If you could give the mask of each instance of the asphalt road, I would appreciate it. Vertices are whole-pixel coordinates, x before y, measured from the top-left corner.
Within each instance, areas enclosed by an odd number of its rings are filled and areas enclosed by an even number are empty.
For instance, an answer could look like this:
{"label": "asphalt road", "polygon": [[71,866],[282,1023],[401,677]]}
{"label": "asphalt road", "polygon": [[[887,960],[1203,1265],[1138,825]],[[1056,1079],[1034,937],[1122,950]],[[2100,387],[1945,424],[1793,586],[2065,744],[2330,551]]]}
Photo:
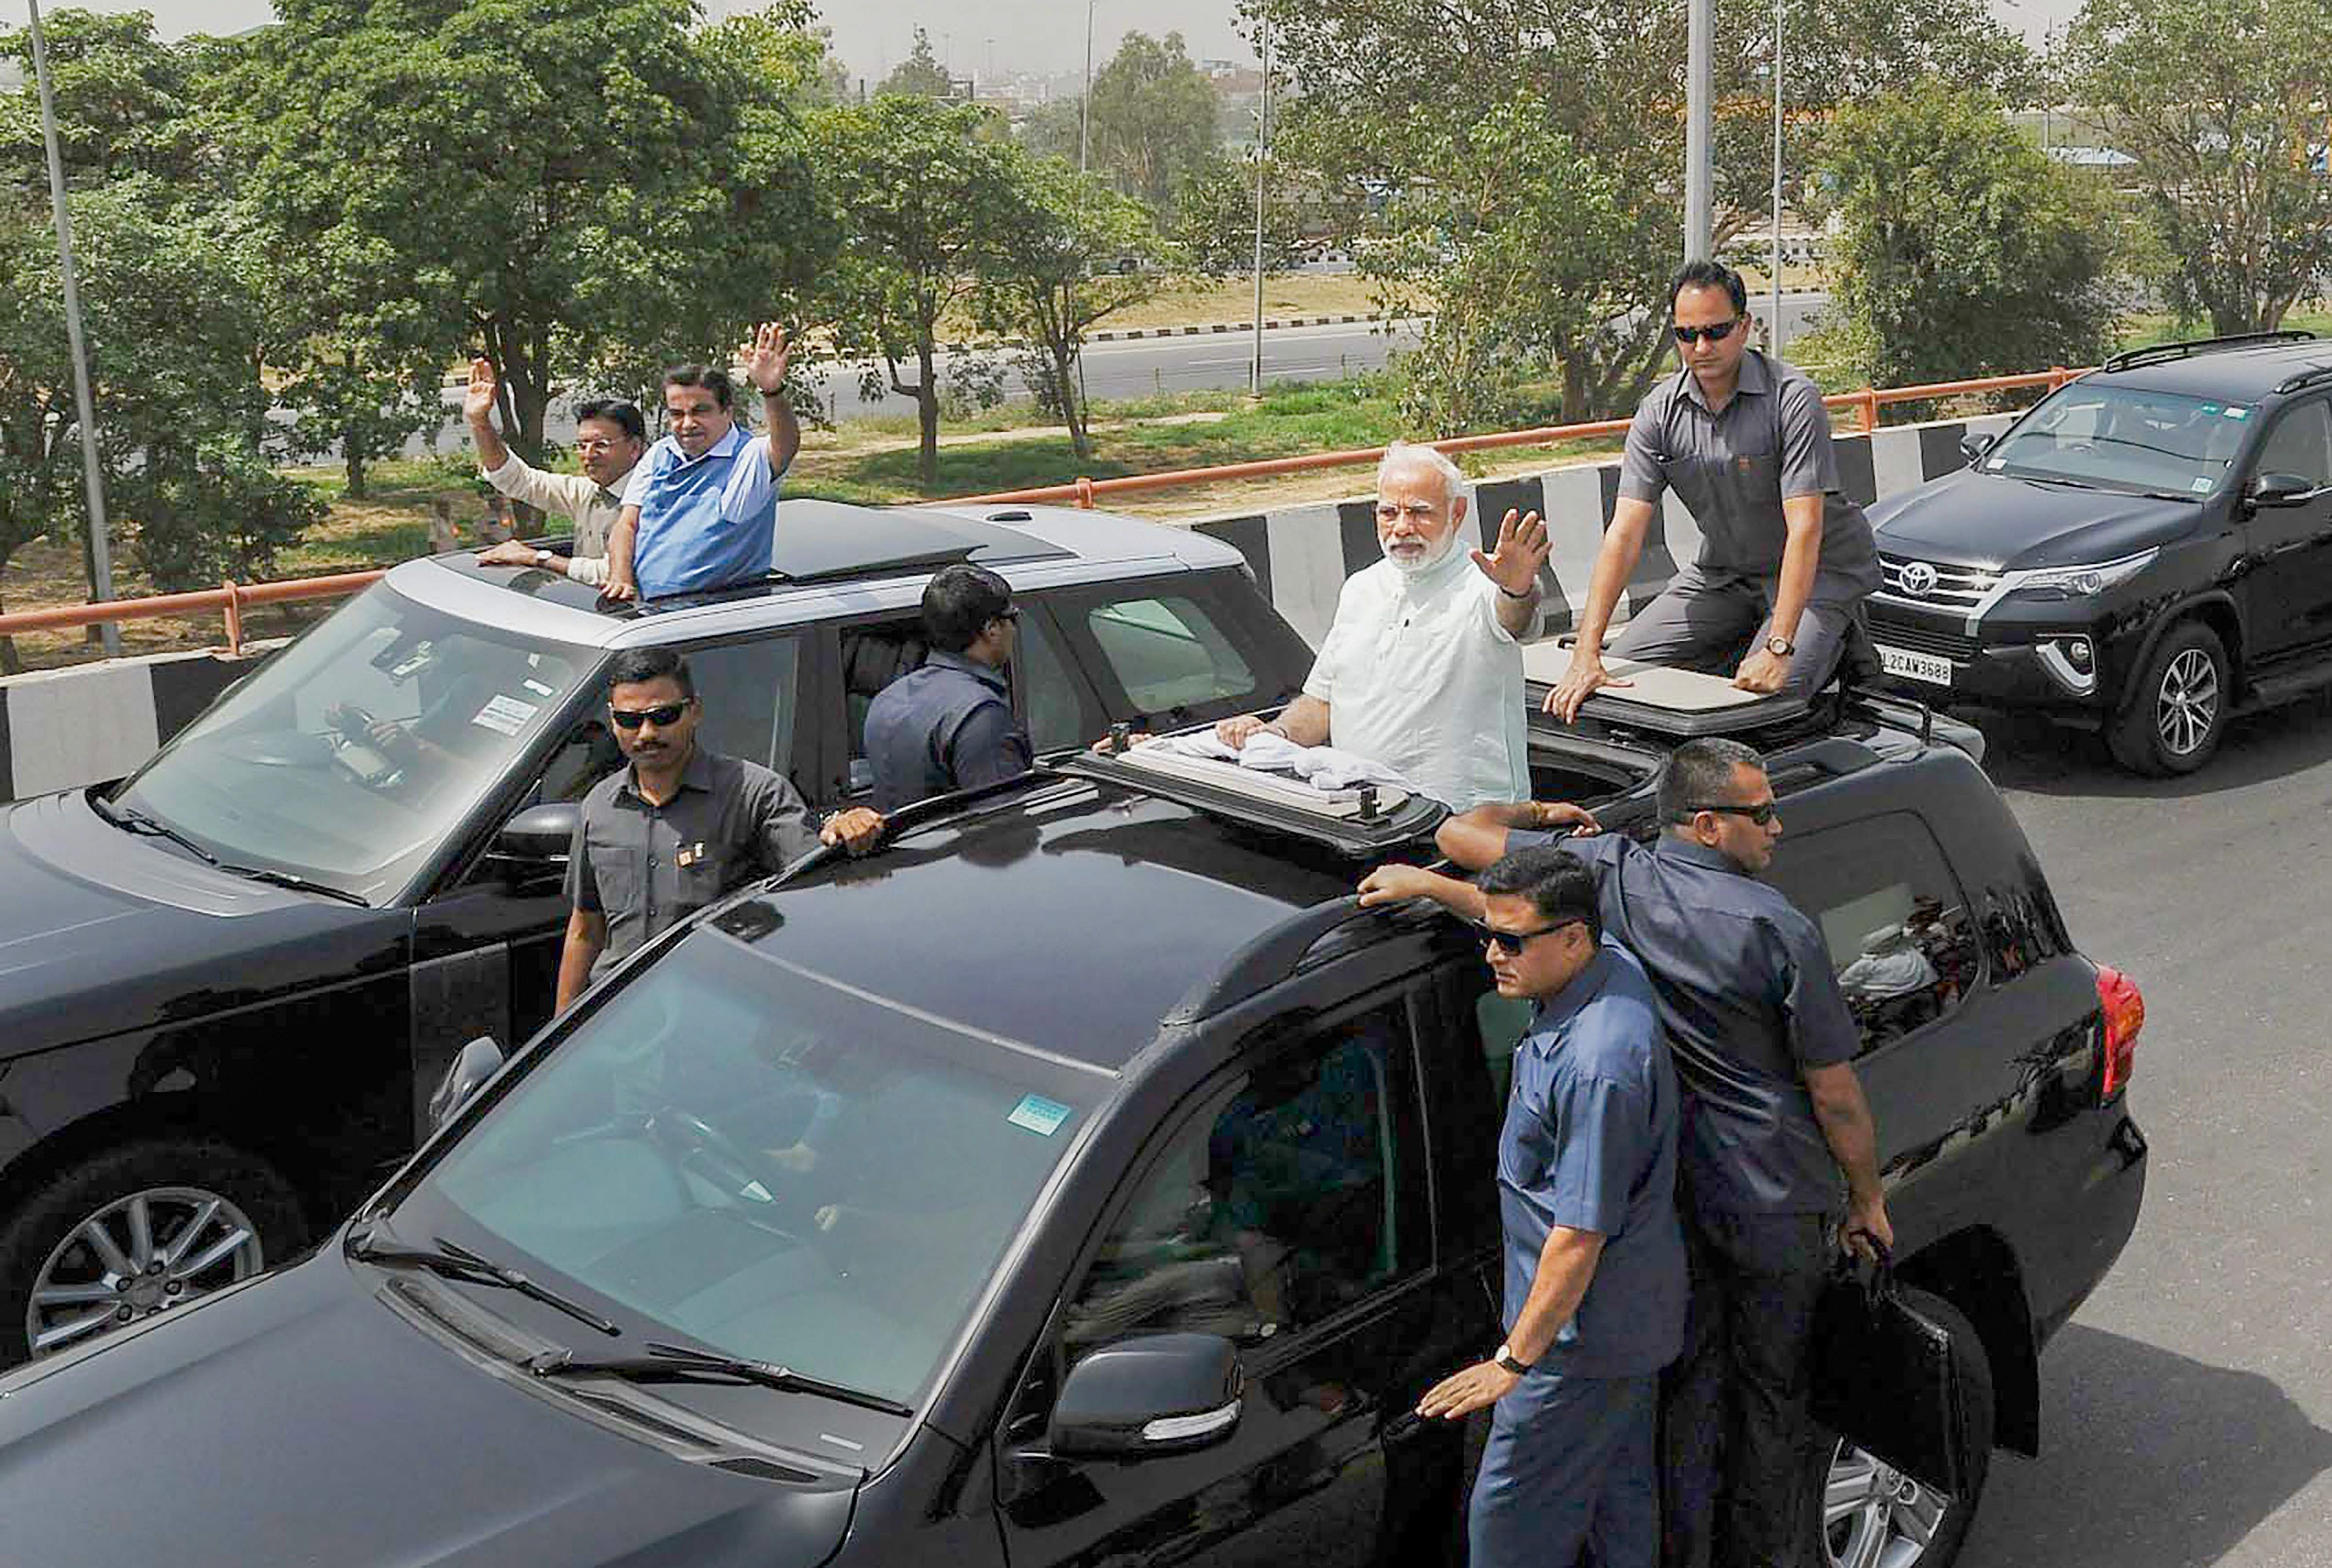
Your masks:
{"label": "asphalt road", "polygon": [[2042,1358],[2043,1456],[2033,1461],[2000,1454],[1964,1562],[1987,1568],[2185,1568],[2200,1564],[2308,1568],[2332,1563],[2332,1073],[2327,1027],[2327,935],[2332,932],[2332,702],[2318,700],[2236,723],[2219,759],[2194,779],[2144,781],[2117,771],[2092,738],[2015,733],[1992,723],[1989,769],[2024,824],[2083,951],[2131,975],[2148,1006],[2130,1095],[2153,1154],[2141,1223],[2118,1266]]}

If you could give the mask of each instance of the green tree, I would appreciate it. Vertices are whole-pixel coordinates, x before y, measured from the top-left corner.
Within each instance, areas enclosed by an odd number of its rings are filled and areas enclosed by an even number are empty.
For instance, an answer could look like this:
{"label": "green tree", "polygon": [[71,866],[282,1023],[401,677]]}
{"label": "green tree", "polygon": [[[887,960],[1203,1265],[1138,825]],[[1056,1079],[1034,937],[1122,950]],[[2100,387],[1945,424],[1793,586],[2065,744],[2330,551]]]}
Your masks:
{"label": "green tree", "polygon": [[1154,214],[1166,215],[1178,187],[1188,175],[1201,167],[1218,148],[1217,101],[1214,91],[1190,59],[1181,33],[1171,32],[1158,40],[1137,31],[1126,33],[1116,53],[1093,81],[1089,127],[1091,167],[1107,172],[1120,189],[1145,203]]}
{"label": "green tree", "polygon": [[[103,14],[67,8],[46,15],[43,28],[57,117],[61,154],[70,182],[81,186],[146,173],[184,187],[203,175],[205,141],[192,110],[200,45],[166,45],[155,36],[151,14]],[[45,155],[28,29],[0,30],[0,57],[19,64],[27,90],[0,95],[0,169],[31,198],[47,201]]]}
{"label": "green tree", "polygon": [[937,58],[931,46],[925,29],[918,25],[913,31],[913,44],[909,57],[892,71],[878,86],[877,93],[920,97],[938,100],[951,97],[953,84],[945,67]]}
{"label": "green tree", "polygon": [[2087,106],[2099,137],[2133,158],[2170,265],[2165,277],[2171,300],[2183,316],[2207,316],[2218,334],[2272,330],[2332,258],[2332,186],[2318,165],[2326,148],[2326,103],[2332,99],[2332,12],[2313,0],[2088,0],[2064,39],[2060,59],[2075,100]]}
{"label": "green tree", "polygon": [[[827,313],[836,321],[837,348],[844,356],[879,361],[866,377],[870,397],[883,387],[917,401],[919,418],[919,473],[925,486],[936,483],[938,430],[943,392],[937,366],[942,320],[969,302],[995,263],[1006,230],[1022,213],[1013,164],[1018,150],[998,135],[994,118],[980,108],[900,95],[885,95],[827,118],[822,165],[835,173],[847,236],[828,280]],[[916,378],[908,381],[902,367],[912,360]]]}
{"label": "green tree", "polygon": [[2120,215],[2108,192],[2054,163],[2008,122],[1994,101],[1932,86],[1878,96],[1840,110],[1826,139],[1821,184],[1842,226],[1832,252],[1838,305],[1870,356],[1863,368],[1877,385],[1904,385],[2027,369],[2036,363],[2085,364],[2107,350],[2115,331]]}
{"label": "green tree", "polygon": [[[831,240],[782,97],[759,120],[745,106],[767,88],[755,51],[724,52],[691,34],[692,0],[280,0],[281,24],[253,36],[222,95],[244,108],[235,120],[253,198],[293,258],[349,261],[410,302],[414,332],[428,338],[442,365],[475,344],[498,370],[511,445],[538,459],[551,391],[622,353],[650,359],[735,344],[752,318],[776,312],[813,275]],[[395,355],[368,362],[393,384]]]}
{"label": "green tree", "polygon": [[1019,144],[1033,155],[1055,158],[1075,168],[1079,163],[1084,133],[1083,105],[1078,99],[1056,99],[1042,104],[1028,112],[1016,129]]}
{"label": "green tree", "polygon": [[1059,161],[1019,153],[1008,160],[1011,209],[999,227],[990,265],[976,297],[977,312],[984,326],[1025,336],[1037,347],[1036,387],[1040,404],[1057,412],[1069,429],[1074,453],[1081,460],[1093,456],[1087,413],[1080,389],[1079,362],[1085,336],[1098,321],[1157,294],[1166,274],[1153,270],[1094,272],[1094,258],[1133,257],[1151,262],[1161,257],[1163,248],[1143,206]]}
{"label": "green tree", "polygon": [[[1186,173],[1173,200],[1170,234],[1193,270],[1210,276],[1251,272],[1255,265],[1257,172],[1252,163],[1243,164],[1219,151]],[[1305,202],[1283,165],[1274,158],[1264,171],[1267,196],[1264,209],[1264,265],[1266,272],[1285,269],[1296,263],[1303,251]]]}

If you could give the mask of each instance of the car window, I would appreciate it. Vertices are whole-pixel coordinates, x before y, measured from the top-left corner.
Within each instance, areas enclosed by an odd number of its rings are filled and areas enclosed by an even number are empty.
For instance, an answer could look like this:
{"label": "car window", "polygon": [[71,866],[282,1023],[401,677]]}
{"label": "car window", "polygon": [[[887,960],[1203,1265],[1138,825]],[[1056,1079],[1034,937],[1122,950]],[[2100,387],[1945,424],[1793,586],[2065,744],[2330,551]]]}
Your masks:
{"label": "car window", "polygon": [[1250,1343],[1318,1324],[1394,1278],[1410,1251],[1425,1249],[1421,1173],[1400,1170],[1396,1152],[1409,1086],[1404,1013],[1398,1006],[1377,1009],[1272,1058],[1182,1124],[1142,1173],[1066,1314],[1063,1345],[1070,1359],[1132,1334],[1175,1331],[1217,1333]]}
{"label": "car window", "polygon": [[792,771],[801,643],[793,636],[689,649],[687,655],[702,704],[699,741],[712,751],[752,760],[782,775]]}
{"label": "car window", "polygon": [[847,792],[855,795],[871,790],[875,780],[865,747],[865,724],[874,699],[891,684],[923,664],[930,651],[918,616],[843,626],[839,633],[846,731],[849,750]]}
{"label": "car window", "polygon": [[1084,713],[1074,678],[1052,630],[1041,614],[1024,613],[1018,628],[1013,663],[1015,677],[1023,695],[1026,723],[1034,754],[1075,747],[1094,738],[1091,724]]}
{"label": "car window", "polygon": [[2332,406],[2318,400],[2302,404],[2285,412],[2278,420],[2263,445],[2254,469],[2259,473],[2283,473],[2299,475],[2319,487],[2332,484]]}
{"label": "car window", "polygon": [[1768,875],[1820,927],[1840,984],[1868,1052],[1940,1018],[1958,1005],[1980,977],[1983,961],[1968,904],[1926,825],[1914,814],[1897,812],[1781,840]]}
{"label": "car window", "polygon": [[1253,670],[1208,613],[1194,598],[1178,594],[1153,597],[1113,598],[1088,607],[1085,623],[1123,689],[1139,712],[1159,713],[1250,695],[1257,689]]}
{"label": "car window", "polygon": [[2087,484],[2200,495],[2215,490],[2255,422],[2255,406],[2087,380],[2074,383],[2049,397],[1983,457],[1983,470],[2011,475],[2063,479]]}

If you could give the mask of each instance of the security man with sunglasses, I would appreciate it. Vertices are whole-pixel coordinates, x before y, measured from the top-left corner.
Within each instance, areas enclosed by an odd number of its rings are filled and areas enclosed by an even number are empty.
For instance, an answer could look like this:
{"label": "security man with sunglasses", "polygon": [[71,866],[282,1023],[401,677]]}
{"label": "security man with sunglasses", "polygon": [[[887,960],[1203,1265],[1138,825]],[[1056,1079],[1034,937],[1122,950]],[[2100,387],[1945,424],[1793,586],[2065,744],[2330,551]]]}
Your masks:
{"label": "security man with sunglasses", "polygon": [[1504,856],[1480,880],[1486,956],[1498,995],[1534,1002],[1531,1020],[1514,1053],[1496,1170],[1504,1247],[1504,1342],[1490,1359],[1456,1372],[1427,1391],[1417,1409],[1423,1418],[1451,1420],[1489,1406],[1493,1420],[1468,1508],[1469,1562],[1477,1568],[1526,1568],[1590,1560],[1605,1568],[1654,1568],[1659,1550],[1656,1429],[1658,1373],[1677,1354],[1685,1316],[1685,1258],[1675,1205],[1678,1089],[1649,985],[1639,962],[1603,932],[1594,880],[1572,856],[1542,846]]}
{"label": "security man with sunglasses", "polygon": [[1615,684],[1601,661],[1604,633],[1651,531],[1665,491],[1674,490],[1702,535],[1699,553],[1611,642],[1610,652],[1645,663],[1718,669],[1740,655],[1733,684],[1750,692],[1810,696],[1830,679],[1866,598],[1880,582],[1873,532],[1860,506],[1842,494],[1822,395],[1803,372],[1750,348],[1745,286],[1738,273],[1719,263],[1687,263],[1671,283],[1671,311],[1681,369],[1642,399],[1627,436],[1616,502],[1592,574],[1571,664],[1546,699],[1545,711],[1569,721],[1598,687]]}
{"label": "security man with sunglasses", "polygon": [[571,845],[567,889],[571,909],[558,978],[557,1006],[562,1012],[600,974],[658,933],[755,877],[772,874],[823,842],[862,854],[878,843],[884,820],[864,807],[842,811],[814,829],[806,803],[788,779],[756,763],[708,751],[694,743],[701,710],[686,660],[670,648],[640,648],[617,654],[607,678],[608,717],[628,764],[586,793]]}
{"label": "security man with sunglasses", "polygon": [[960,562],[936,572],[922,596],[922,621],[931,651],[924,664],[893,681],[873,699],[863,724],[864,748],[874,772],[874,806],[885,813],[936,795],[982,786],[1027,772],[1031,765],[1030,739],[1013,713],[1008,671],[1016,645],[1019,610],[1013,605],[1008,583],[993,570]]}
{"label": "security man with sunglasses", "polygon": [[[1649,848],[1624,833],[1601,833],[1590,814],[1570,804],[1529,801],[1482,807],[1442,824],[1438,846],[1458,866],[1478,870],[1518,848],[1560,841],[1595,875],[1604,924],[1644,963],[1671,1044],[1684,1101],[1677,1185],[1692,1284],[1684,1352],[1663,1389],[1662,1448],[1665,1562],[1670,1568],[1791,1568],[1805,1560],[1816,1527],[1807,1510],[1814,1460],[1808,1380],[1812,1313],[1836,1245],[1866,1255],[1894,1241],[1879,1178],[1875,1126],[1852,1062],[1860,1044],[1820,930],[1778,890],[1758,880],[1783,828],[1770,782],[1756,751],[1732,740],[1698,739],[1677,748],[1657,784],[1662,836]],[[1404,866],[1381,868],[1362,884],[1364,904],[1428,897],[1477,919],[1485,901],[1475,884]]]}

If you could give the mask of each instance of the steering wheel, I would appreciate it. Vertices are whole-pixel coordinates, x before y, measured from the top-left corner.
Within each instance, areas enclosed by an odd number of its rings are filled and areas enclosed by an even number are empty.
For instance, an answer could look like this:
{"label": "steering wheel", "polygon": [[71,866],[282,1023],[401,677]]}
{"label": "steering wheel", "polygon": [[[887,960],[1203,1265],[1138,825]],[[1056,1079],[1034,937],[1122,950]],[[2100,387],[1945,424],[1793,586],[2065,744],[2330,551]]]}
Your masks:
{"label": "steering wheel", "polygon": [[646,1120],[645,1129],[657,1144],[672,1152],[679,1164],[699,1158],[741,1200],[779,1213],[791,1207],[787,1199],[788,1178],[780,1169],[698,1116],[667,1104]]}
{"label": "steering wheel", "polygon": [[353,742],[369,744],[369,732],[378,721],[371,712],[356,703],[342,702],[332,705],[326,712],[327,722],[345,739]]}

